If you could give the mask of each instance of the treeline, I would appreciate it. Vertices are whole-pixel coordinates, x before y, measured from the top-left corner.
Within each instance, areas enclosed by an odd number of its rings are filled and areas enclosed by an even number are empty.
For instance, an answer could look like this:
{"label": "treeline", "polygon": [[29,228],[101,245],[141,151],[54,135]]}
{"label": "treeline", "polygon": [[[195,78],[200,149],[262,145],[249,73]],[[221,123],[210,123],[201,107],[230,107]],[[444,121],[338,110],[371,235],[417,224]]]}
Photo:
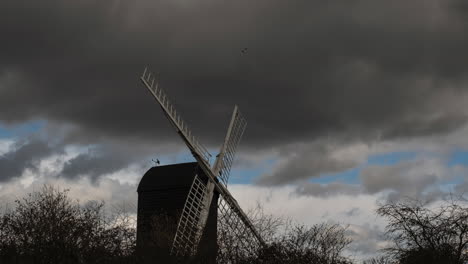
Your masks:
{"label": "treeline", "polygon": [[[16,201],[12,208],[1,213],[0,218],[0,263],[142,263],[146,261],[137,254],[135,225],[131,216],[122,211],[109,215],[104,212],[104,204],[93,202],[82,205],[68,197],[67,191],[62,191],[46,186],[41,190]],[[468,264],[468,209],[460,199],[451,199],[438,208],[430,210],[418,201],[407,201],[382,205],[376,213],[388,220],[386,235],[393,245],[379,253],[382,256],[363,262],[368,264]],[[218,263],[305,264],[349,264],[357,262],[343,256],[344,251],[352,241],[346,236],[346,228],[336,224],[325,223],[312,226],[299,225],[287,220],[263,214],[260,209],[255,211],[253,218],[258,228],[268,242],[268,247],[262,249],[253,256],[241,258],[228,242],[236,239],[235,235],[226,230],[219,230],[219,246]],[[164,263],[154,259],[151,263]]]}
{"label": "treeline", "polygon": [[77,201],[70,200],[66,191],[60,191],[49,186],[45,186],[41,191],[32,193],[20,200],[16,200],[14,208],[3,213],[0,219],[0,263],[118,263],[129,263],[134,254],[136,237],[135,230],[119,217],[107,218],[104,212],[104,203],[91,202],[82,207]]}

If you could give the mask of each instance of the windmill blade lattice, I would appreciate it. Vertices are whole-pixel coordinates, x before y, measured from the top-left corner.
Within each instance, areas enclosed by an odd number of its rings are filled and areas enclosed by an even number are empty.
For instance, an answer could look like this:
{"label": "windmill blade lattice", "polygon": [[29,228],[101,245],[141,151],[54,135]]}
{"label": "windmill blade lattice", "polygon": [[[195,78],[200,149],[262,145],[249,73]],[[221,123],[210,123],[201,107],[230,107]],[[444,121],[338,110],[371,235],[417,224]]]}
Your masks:
{"label": "windmill blade lattice", "polygon": [[[195,253],[205,225],[209,210],[215,187],[212,180],[205,184],[196,176],[190,189],[179,220],[175,236],[171,250],[172,254],[181,256],[189,254],[190,255]],[[202,167],[209,167],[209,159],[211,155],[207,151],[192,134],[188,127],[171,103],[163,89],[159,86],[155,75],[150,72],[145,68],[144,72],[140,78],[146,87],[152,94],[158,102],[169,120],[177,130],[184,141],[189,148],[196,159]]]}
{"label": "windmill blade lattice", "polygon": [[181,256],[193,255],[195,252],[202,234],[202,227],[199,225],[200,221],[200,217],[204,208],[204,197],[206,197],[208,191],[205,183],[196,175],[192,184],[181,214],[171,250],[171,254]]}
{"label": "windmill blade lattice", "polygon": [[209,165],[209,160],[211,156],[205,147],[194,137],[186,124],[178,113],[166,94],[166,93],[159,85],[155,75],[150,72],[145,68],[144,72],[140,78],[150,92],[151,92],[158,102],[170,121],[176,128],[183,138],[187,145],[193,153],[199,156],[205,163]]}
{"label": "windmill blade lattice", "polygon": [[227,185],[229,178],[230,171],[233,163],[236,150],[239,143],[245,130],[247,123],[245,119],[242,115],[237,106],[235,106],[229,127],[226,136],[225,141],[217,158],[213,167],[214,172],[225,185]]}
{"label": "windmill blade lattice", "polygon": [[241,260],[254,259],[263,245],[262,241],[258,239],[257,235],[252,229],[245,225],[242,219],[236,211],[235,207],[233,207],[225,200],[221,198],[218,204],[218,212],[219,216],[218,225],[219,246],[218,261],[220,263],[237,263]]}
{"label": "windmill blade lattice", "polygon": [[[199,243],[209,215],[209,209],[213,198],[215,186],[213,182],[209,181],[204,186],[196,176],[188,196],[178,225],[172,249],[174,254],[183,256],[196,252],[196,247]],[[235,151],[245,129],[246,125],[246,121],[242,116],[237,106],[235,106],[224,144],[222,145],[220,153],[217,157],[212,169],[213,175],[218,175],[225,185],[227,185],[230,169],[234,159]],[[203,187],[203,193],[201,190]]]}

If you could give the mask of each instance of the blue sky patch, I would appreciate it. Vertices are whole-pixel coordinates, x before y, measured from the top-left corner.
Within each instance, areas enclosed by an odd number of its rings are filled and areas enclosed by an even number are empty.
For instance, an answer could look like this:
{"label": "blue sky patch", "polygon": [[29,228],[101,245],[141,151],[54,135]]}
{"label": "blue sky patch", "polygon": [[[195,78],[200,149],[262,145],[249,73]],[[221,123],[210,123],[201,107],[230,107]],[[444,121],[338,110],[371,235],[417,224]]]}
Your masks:
{"label": "blue sky patch", "polygon": [[229,183],[234,184],[249,184],[254,182],[260,176],[270,172],[277,160],[273,159],[269,159],[262,161],[260,165],[254,168],[239,168],[234,161],[233,167],[230,174]]}
{"label": "blue sky patch", "polygon": [[448,159],[447,164],[450,167],[458,165],[467,166],[468,166],[468,150],[456,150],[450,155]]}
{"label": "blue sky patch", "polygon": [[46,122],[42,120],[35,120],[37,121],[32,121],[28,122],[18,125],[5,125],[4,123],[0,122],[0,138],[6,139],[5,138],[23,137],[28,135],[39,131],[45,126]]}
{"label": "blue sky patch", "polygon": [[367,165],[395,165],[401,162],[411,160],[415,158],[417,154],[416,152],[388,152],[390,153],[385,153],[368,156]]}
{"label": "blue sky patch", "polygon": [[262,175],[267,171],[262,168],[250,169],[235,169],[235,168],[231,170],[231,173],[229,179],[229,184],[248,184],[253,182],[258,176]]}

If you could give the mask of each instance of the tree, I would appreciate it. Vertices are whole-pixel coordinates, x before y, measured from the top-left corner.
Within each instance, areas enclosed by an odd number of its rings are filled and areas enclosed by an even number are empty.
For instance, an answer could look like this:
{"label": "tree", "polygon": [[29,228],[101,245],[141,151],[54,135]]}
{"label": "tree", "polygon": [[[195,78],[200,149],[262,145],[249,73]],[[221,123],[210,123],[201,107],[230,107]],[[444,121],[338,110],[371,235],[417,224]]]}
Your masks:
{"label": "tree", "polygon": [[282,264],[286,263],[303,264],[346,264],[351,262],[342,256],[343,250],[348,246],[351,241],[347,238],[345,233],[346,229],[338,224],[325,223],[309,226],[298,224],[288,219],[271,215],[265,213],[259,204],[255,209],[249,212],[249,217],[267,243],[267,247],[261,249],[253,256],[238,246],[239,234],[230,230],[221,224],[221,229],[218,234],[219,238],[220,252],[224,253],[218,255],[218,263],[232,263],[245,264],[249,263],[268,264]]}
{"label": "tree", "polygon": [[390,258],[389,258],[385,256],[381,256],[379,257],[375,257],[368,260],[363,261],[363,264],[397,264],[397,262],[396,262]]}
{"label": "tree", "polygon": [[45,185],[41,191],[35,192],[22,199],[15,201],[16,205],[14,209],[3,214],[0,219],[0,259],[2,263],[125,263],[131,260],[135,245],[135,232],[123,218],[106,219],[103,214],[103,203],[90,202],[85,207],[67,197],[67,191],[61,191]]}
{"label": "tree", "polygon": [[[104,203],[90,202],[84,205],[70,199],[67,191],[61,191],[49,186],[44,186],[42,190],[30,194],[24,198],[15,201],[15,207],[0,216],[0,263],[63,263],[67,264],[90,263],[142,263],[158,261],[162,263],[207,263],[203,256],[198,256],[176,260],[168,254],[171,246],[177,223],[174,218],[164,214],[157,214],[150,219],[152,238],[147,246],[152,247],[150,254],[143,248],[136,249],[136,232],[132,217],[121,209],[110,217],[104,214]],[[218,239],[219,251],[224,253],[218,255],[217,263],[231,263],[236,264],[251,263],[268,264],[285,263],[342,264],[351,262],[342,256],[342,251],[350,242],[345,235],[345,228],[337,224],[326,223],[310,226],[296,224],[289,220],[265,214],[260,206],[250,214],[256,227],[269,246],[247,254],[244,234],[226,223],[219,225]]]}
{"label": "tree", "polygon": [[287,227],[287,231],[275,241],[266,248],[262,250],[256,263],[274,264],[287,263],[307,264],[311,263],[322,264],[346,264],[351,262],[342,256],[342,252],[351,241],[345,236],[345,228],[337,224],[324,223],[310,226],[294,224]]}
{"label": "tree", "polygon": [[419,201],[409,200],[396,203],[389,203],[381,206],[377,211],[379,215],[387,218],[388,222],[386,233],[393,242],[394,246],[387,249],[389,255],[402,264],[417,264],[421,263],[428,264],[462,264],[468,262],[468,208],[464,207],[460,199],[457,200],[451,199],[438,208],[431,210]]}

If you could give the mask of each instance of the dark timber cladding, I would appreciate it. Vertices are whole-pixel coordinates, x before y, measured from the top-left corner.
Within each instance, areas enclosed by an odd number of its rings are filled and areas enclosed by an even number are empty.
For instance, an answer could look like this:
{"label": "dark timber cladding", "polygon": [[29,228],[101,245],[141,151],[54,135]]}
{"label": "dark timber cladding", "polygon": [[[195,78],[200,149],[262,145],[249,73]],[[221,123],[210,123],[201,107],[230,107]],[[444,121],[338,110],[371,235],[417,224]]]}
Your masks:
{"label": "dark timber cladding", "polygon": [[[141,180],[138,187],[137,246],[141,254],[150,254],[154,257],[162,257],[169,253],[173,240],[179,218],[195,175],[198,175],[205,183],[208,179],[207,177],[198,166],[196,162],[153,167],[147,171]],[[198,253],[206,257],[215,259],[217,247],[217,203],[219,195],[215,192],[210,208],[208,220],[201,241]]]}

